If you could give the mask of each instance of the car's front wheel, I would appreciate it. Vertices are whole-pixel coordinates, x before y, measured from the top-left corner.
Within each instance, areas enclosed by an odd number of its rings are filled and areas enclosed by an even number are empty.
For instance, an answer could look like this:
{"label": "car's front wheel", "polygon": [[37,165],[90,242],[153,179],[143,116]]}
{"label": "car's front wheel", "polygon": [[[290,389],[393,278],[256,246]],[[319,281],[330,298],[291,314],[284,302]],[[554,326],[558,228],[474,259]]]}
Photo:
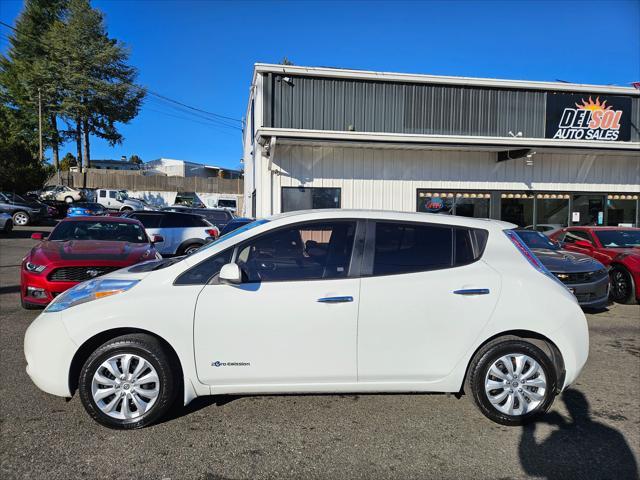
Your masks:
{"label": "car's front wheel", "polygon": [[528,341],[515,339],[497,339],[484,346],[475,356],[471,363],[468,375],[467,385],[479,410],[488,418],[503,425],[521,425],[531,421],[548,410],[556,395],[556,376],[554,367],[546,353]]}
{"label": "car's front wheel", "polygon": [[13,222],[15,225],[20,226],[26,226],[28,225],[30,221],[30,217],[26,212],[20,211],[16,211],[12,216]]}
{"label": "car's front wheel", "polygon": [[133,334],[115,338],[100,346],[86,361],[80,373],[79,386],[80,397],[84,407],[91,417],[107,427],[119,429],[132,429],[145,427],[153,423],[163,416],[171,407],[176,396],[175,379],[171,358],[159,341],[150,335],[140,334]]}
{"label": "car's front wheel", "polygon": [[628,270],[620,266],[614,266],[610,272],[610,295],[612,300],[618,303],[625,304],[633,303],[634,297],[634,290],[635,290],[632,277]]}

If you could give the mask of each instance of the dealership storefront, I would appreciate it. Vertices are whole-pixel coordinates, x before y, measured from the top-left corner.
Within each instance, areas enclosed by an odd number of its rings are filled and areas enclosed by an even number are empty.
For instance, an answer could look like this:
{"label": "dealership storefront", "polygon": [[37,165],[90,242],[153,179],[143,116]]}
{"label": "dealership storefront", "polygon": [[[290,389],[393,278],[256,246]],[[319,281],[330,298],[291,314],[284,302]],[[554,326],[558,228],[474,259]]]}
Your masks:
{"label": "dealership storefront", "polygon": [[274,65],[256,65],[247,116],[249,121],[244,141],[246,215],[261,217],[282,212],[312,208],[358,208],[426,212],[501,219],[520,225],[638,225],[640,188],[640,91],[631,88],[411,75]]}

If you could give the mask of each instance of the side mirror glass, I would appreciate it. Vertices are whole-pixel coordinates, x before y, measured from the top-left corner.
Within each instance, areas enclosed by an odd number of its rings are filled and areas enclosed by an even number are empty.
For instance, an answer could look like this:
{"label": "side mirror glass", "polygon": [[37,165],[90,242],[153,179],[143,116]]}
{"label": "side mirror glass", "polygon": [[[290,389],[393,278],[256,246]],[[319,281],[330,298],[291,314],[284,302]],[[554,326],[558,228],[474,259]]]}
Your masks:
{"label": "side mirror glass", "polygon": [[219,279],[221,283],[237,284],[241,283],[242,279],[242,274],[239,266],[235,263],[229,263],[222,266],[219,275]]}
{"label": "side mirror glass", "polygon": [[164,237],[160,235],[153,235],[152,238],[152,243],[159,243],[164,242]]}

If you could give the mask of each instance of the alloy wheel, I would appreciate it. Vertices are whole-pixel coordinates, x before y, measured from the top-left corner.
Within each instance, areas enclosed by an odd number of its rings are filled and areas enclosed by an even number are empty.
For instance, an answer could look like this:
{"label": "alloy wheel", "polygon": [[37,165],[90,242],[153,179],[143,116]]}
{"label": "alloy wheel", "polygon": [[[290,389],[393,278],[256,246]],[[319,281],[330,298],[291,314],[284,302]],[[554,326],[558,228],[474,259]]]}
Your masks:
{"label": "alloy wheel", "polygon": [[152,364],[140,356],[133,354],[118,354],[107,359],[98,367],[93,376],[91,390],[93,400],[100,410],[111,418],[122,420],[135,419],[149,411],[153,406],[158,398],[160,391],[160,382],[158,374]]}
{"label": "alloy wheel", "polygon": [[629,293],[628,290],[628,283],[625,274],[621,270],[617,269],[612,272],[611,277],[611,286],[614,299],[620,301],[627,298]]}
{"label": "alloy wheel", "polygon": [[521,416],[531,412],[538,408],[543,401],[547,390],[547,380],[544,370],[536,360],[526,354],[506,354],[493,362],[485,377],[484,387],[486,396],[495,409],[505,414],[513,416]]}
{"label": "alloy wheel", "polygon": [[27,214],[23,212],[16,212],[13,216],[13,220],[16,225],[20,226],[24,226],[28,224],[29,220],[29,218]]}

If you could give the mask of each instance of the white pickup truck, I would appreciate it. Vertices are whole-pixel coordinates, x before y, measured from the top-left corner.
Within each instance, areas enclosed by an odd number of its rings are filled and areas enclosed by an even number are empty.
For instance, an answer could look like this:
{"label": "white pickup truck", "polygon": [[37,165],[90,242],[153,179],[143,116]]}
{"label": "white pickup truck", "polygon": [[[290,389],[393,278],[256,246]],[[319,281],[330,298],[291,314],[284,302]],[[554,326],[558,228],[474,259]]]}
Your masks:
{"label": "white pickup truck", "polygon": [[155,209],[139,199],[129,198],[126,190],[96,189],[96,202],[100,204],[109,210],[124,211],[155,210]]}

